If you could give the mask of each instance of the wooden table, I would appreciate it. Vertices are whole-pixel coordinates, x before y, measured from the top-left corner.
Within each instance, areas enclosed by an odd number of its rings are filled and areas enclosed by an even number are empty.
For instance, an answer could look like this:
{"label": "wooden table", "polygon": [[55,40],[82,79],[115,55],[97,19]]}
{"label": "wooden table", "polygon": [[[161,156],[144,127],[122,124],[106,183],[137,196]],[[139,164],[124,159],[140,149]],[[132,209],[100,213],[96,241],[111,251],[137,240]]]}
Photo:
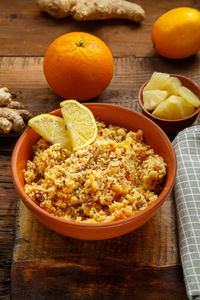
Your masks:
{"label": "wooden table", "polygon": [[[0,137],[0,250],[0,299],[10,299],[10,290],[13,299],[80,299],[155,300],[187,300],[178,250],[176,218],[173,192],[158,212],[149,222],[139,229],[124,236],[110,240],[100,241],[81,241],[64,237],[49,230],[34,219],[18,199],[17,195],[12,183],[10,171],[10,159],[17,136]],[[142,5],[146,12],[146,18],[141,26],[124,20],[113,20],[90,22],[77,22],[70,18],[63,20],[55,20],[46,14],[40,13],[34,0],[10,0],[0,2],[0,84],[9,88],[26,106],[34,115],[50,111],[58,107],[60,100],[47,85],[42,70],[43,57],[48,45],[59,35],[72,31],[85,31],[96,35],[104,40],[110,48],[113,54],[115,62],[115,71],[113,79],[107,90],[94,101],[113,103],[139,110],[137,99],[137,93],[140,86],[149,78],[153,71],[183,74],[190,77],[200,84],[200,54],[187,59],[179,61],[172,61],[159,57],[153,49],[150,38],[151,26],[158,16],[170,9],[181,6],[189,6],[200,9],[199,1],[185,0],[163,0],[157,1],[137,0],[138,4]]]}

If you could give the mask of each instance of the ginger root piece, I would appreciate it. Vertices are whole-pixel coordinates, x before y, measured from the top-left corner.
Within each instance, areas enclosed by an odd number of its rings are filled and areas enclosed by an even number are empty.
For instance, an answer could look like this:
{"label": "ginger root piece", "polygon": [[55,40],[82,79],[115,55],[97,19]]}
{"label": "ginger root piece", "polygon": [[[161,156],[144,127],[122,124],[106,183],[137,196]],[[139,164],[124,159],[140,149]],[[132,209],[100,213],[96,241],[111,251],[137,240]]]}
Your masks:
{"label": "ginger root piece", "polygon": [[11,101],[12,97],[7,88],[6,87],[2,87],[1,89],[0,87],[0,107],[5,106],[7,106]]}
{"label": "ginger root piece", "polygon": [[18,111],[5,107],[1,107],[0,110],[0,116],[7,119],[8,120],[12,123],[12,129],[16,132],[20,132],[25,126],[25,124],[22,117],[16,112]]}
{"label": "ginger root piece", "polygon": [[37,0],[38,5],[41,10],[49,13],[52,17],[57,18],[63,18],[71,15],[74,19],[82,21],[87,20],[98,20],[118,18],[123,19],[127,19],[131,21],[141,23],[144,19],[145,13],[141,6],[124,0],[64,0]]}
{"label": "ginger root piece", "polygon": [[25,121],[29,120],[32,116],[32,114],[28,111],[24,109],[24,105],[21,103],[17,101],[13,101],[12,99],[12,95],[11,94],[6,87],[2,87],[4,88],[0,88],[0,133],[4,133],[6,134],[10,132],[12,130],[16,132],[18,132],[22,131],[25,127]]}
{"label": "ginger root piece", "polygon": [[7,133],[9,133],[11,131],[12,127],[12,123],[8,120],[6,119],[8,118],[0,117],[0,132]]}
{"label": "ginger root piece", "polygon": [[14,109],[24,109],[24,105],[21,103],[17,101],[13,101],[13,100],[9,103],[8,103],[7,107]]}
{"label": "ginger root piece", "polygon": [[23,120],[27,121],[34,116],[28,111],[24,109],[18,109],[20,110],[15,110],[23,119]]}

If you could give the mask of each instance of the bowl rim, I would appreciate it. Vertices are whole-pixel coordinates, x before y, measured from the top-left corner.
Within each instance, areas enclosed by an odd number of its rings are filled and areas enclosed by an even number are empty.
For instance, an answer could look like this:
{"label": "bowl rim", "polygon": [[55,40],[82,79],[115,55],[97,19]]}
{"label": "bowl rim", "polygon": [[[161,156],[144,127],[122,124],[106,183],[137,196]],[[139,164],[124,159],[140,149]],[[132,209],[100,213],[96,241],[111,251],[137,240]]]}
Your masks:
{"label": "bowl rim", "polygon": [[[25,192],[24,188],[20,183],[17,174],[16,170],[17,158],[23,139],[32,132],[34,132],[34,130],[30,128],[26,128],[25,130],[19,138],[13,150],[11,160],[11,172],[13,183],[21,200],[23,201],[25,205],[29,207],[31,211],[41,218],[45,216],[49,220],[53,220],[57,222],[66,224],[80,228],[99,228],[115,227],[127,224],[131,222],[135,221],[139,219],[145,215],[150,215],[155,211],[161,206],[165,199],[172,189],[176,178],[177,167],[177,163],[175,151],[171,142],[168,137],[165,133],[160,127],[147,117],[140,113],[134,110],[121,106],[115,104],[105,103],[89,102],[81,103],[89,108],[93,106],[103,107],[107,107],[114,108],[118,110],[132,113],[138,115],[142,118],[147,120],[147,122],[151,123],[158,130],[165,140],[170,151],[171,155],[173,168],[171,178],[168,186],[159,199],[159,197],[150,205],[143,210],[138,212],[132,216],[121,220],[104,223],[82,223],[70,221],[61,218],[53,215],[44,210],[33,201],[29,197]],[[61,110],[59,107],[58,109],[51,111],[50,114],[54,114]]]}
{"label": "bowl rim", "polygon": [[[148,110],[144,107],[143,100],[143,90],[145,86],[146,86],[150,79],[146,81],[145,81],[140,88],[138,94],[138,101],[143,111],[153,119],[154,117],[154,119],[168,123],[173,123],[171,122],[178,123],[187,120],[193,117],[199,113],[200,111],[200,106],[196,108],[194,112],[188,116],[184,118],[174,120],[172,119],[166,119],[155,116]],[[188,77],[184,76],[185,75],[173,74],[168,74],[172,77],[176,77],[179,79],[183,79],[191,83],[200,91],[200,86],[193,80]]]}

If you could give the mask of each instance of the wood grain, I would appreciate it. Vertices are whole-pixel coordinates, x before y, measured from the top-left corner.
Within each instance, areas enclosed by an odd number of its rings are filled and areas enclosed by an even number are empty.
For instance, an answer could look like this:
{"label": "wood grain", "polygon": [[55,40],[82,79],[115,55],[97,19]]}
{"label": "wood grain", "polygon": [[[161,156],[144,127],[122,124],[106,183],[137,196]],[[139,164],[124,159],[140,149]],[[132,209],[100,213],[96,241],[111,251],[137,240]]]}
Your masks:
{"label": "wood grain", "polygon": [[[114,76],[108,88],[98,97],[93,100],[93,101],[114,103],[134,109],[140,110],[137,101],[137,96],[139,89],[144,82],[149,79],[151,75],[154,71],[181,74],[189,77],[200,84],[200,54],[181,61],[177,61],[174,68],[174,62],[160,57],[144,58],[139,58],[132,56],[114,58],[115,66]],[[43,113],[58,108],[61,98],[52,92],[46,81],[42,69],[43,61],[43,57],[2,57],[0,60],[0,81],[2,86],[7,86],[12,92],[16,94],[17,98],[23,102],[29,110],[30,110],[35,114]],[[15,72],[11,72],[14,68]]]}
{"label": "wood grain", "polygon": [[13,147],[16,141],[15,139],[1,138],[0,143],[0,300],[8,300],[10,291],[10,271],[12,251],[13,235],[15,221],[16,207],[16,193],[11,180],[10,165],[10,156],[12,152]]}
{"label": "wood grain", "polygon": [[13,258],[13,263],[23,262],[31,260],[36,261],[44,260],[46,261],[54,259],[56,254],[56,260],[61,260],[71,257],[78,261],[95,261],[101,254],[107,258],[114,261],[119,261],[122,265],[123,263],[150,267],[162,267],[178,265],[179,261],[176,237],[176,221],[174,211],[173,195],[171,194],[157,214],[145,225],[139,229],[122,237],[103,241],[85,241],[68,238],[53,232],[38,222],[21,202],[19,204],[17,220],[17,225]]}
{"label": "wood grain", "polygon": [[[125,236],[109,241],[89,242],[79,241],[63,237],[49,230],[27,214],[22,206],[20,210],[28,217],[24,221],[28,229],[24,231],[22,220],[18,219],[22,225],[16,234],[12,275],[15,279],[13,283],[14,299],[82,299],[97,299],[174,300],[186,300],[186,295],[178,253],[175,211],[173,199],[171,194],[156,216],[140,229]],[[93,101],[114,103],[139,110],[137,99],[138,88],[148,79],[153,71],[158,71],[183,74],[192,78],[200,85],[200,54],[187,59],[179,61],[169,61],[158,56],[152,47],[150,36],[152,24],[161,14],[170,9],[180,6],[189,6],[200,9],[200,3],[196,0],[167,0],[153,1],[141,0],[136,1],[147,11],[145,21],[140,26],[125,20],[112,20],[92,22],[77,22],[71,18],[60,20],[55,20],[46,14],[40,13],[35,0],[10,0],[0,2],[0,85],[8,86],[26,106],[31,111],[35,114],[51,111],[59,106],[60,98],[51,91],[46,82],[42,72],[42,62],[44,54],[48,46],[54,39],[62,34],[72,31],[85,31],[96,35],[104,40],[111,49],[115,60],[115,73],[112,81],[108,89]],[[17,140],[18,135],[9,135],[9,137],[0,137],[0,292],[0,300],[10,300],[10,271],[17,196],[11,180],[10,167],[10,161],[13,148]]]}
{"label": "wood grain", "polygon": [[[18,275],[27,277],[20,273],[25,269],[29,274],[30,284],[34,277],[39,263],[49,264],[49,268],[53,268],[52,256],[61,262],[67,258],[72,262],[75,263],[81,259],[89,264],[92,256],[98,259],[94,253],[100,248],[103,252],[103,256],[111,258],[114,253],[113,261],[118,261],[119,267],[128,260],[131,265],[144,268],[143,271],[146,275],[146,268],[152,268],[152,271],[158,278],[159,274],[158,268],[161,264],[165,270],[174,276],[173,281],[177,282],[177,274],[181,275],[181,269],[178,254],[176,235],[176,219],[174,213],[175,210],[172,197],[165,204],[154,218],[149,223],[139,230],[124,237],[119,238],[117,243],[112,241],[105,246],[105,242],[93,243],[76,241],[62,237],[50,231],[40,224],[34,219],[27,219],[29,223],[24,223],[24,216],[22,213],[23,218],[17,221],[21,222],[26,231],[21,232],[21,227],[17,234],[15,245],[13,265],[13,292],[17,300],[23,286],[19,287]],[[50,111],[57,108],[61,99],[51,91],[47,84],[42,71],[43,57],[2,57],[0,60],[0,82],[8,87],[35,115],[41,113]],[[140,87],[150,76],[154,70],[165,72],[174,73],[174,65],[170,62],[160,57],[145,58],[145,59],[132,56],[125,57],[115,57],[115,71],[113,79],[108,89],[93,101],[116,103],[120,105],[129,107],[140,111],[137,101],[137,94]],[[8,240],[4,241],[4,257],[8,256],[7,242],[11,243],[14,216],[13,214],[14,210],[9,210],[4,201],[4,197],[7,197],[7,203],[12,204],[16,202],[16,194],[12,186],[9,167],[11,151],[17,138],[8,140],[4,138],[0,162],[1,167],[0,172],[0,179],[3,184],[1,188],[1,196],[2,202],[8,216],[3,216],[3,224],[9,224],[3,230],[3,234],[9,232]],[[200,56],[197,55],[181,62],[176,62],[176,72],[180,74],[184,74],[192,78],[200,84],[199,65]],[[10,256],[9,256],[6,267],[4,265],[4,275],[5,279],[9,271],[8,270]],[[180,298],[185,292],[183,282],[180,281],[180,290],[182,285],[182,293],[179,292]],[[23,278],[24,290],[26,283],[26,278]],[[5,183],[9,184],[10,191],[7,187],[4,187]],[[122,257],[120,262],[115,253]],[[110,252],[105,252],[105,249],[111,249]],[[129,293],[131,293],[131,284],[129,287]],[[87,252],[80,252],[82,248]],[[91,254],[88,256],[83,256],[87,253]],[[144,284],[151,285],[148,281]],[[176,294],[173,299],[178,299]],[[7,283],[3,283],[4,289]],[[123,295],[123,288],[121,287],[121,292]],[[164,276],[165,271],[159,280]],[[82,292],[86,295],[86,290]],[[127,298],[129,294],[124,294]],[[33,264],[29,270],[30,264]],[[72,293],[69,289],[67,292]],[[20,234],[21,238],[17,238]],[[102,252],[98,250],[98,254]],[[48,268],[43,272],[47,272]]]}
{"label": "wood grain", "polygon": [[[137,230],[121,237],[113,239],[101,241],[84,241],[68,238],[60,235],[48,229],[37,221],[35,217],[34,218],[21,201],[19,202],[14,252],[12,268],[13,298],[17,300],[23,295],[24,299],[43,299],[44,296],[50,299],[69,297],[66,299],[96,299],[114,299],[131,299],[134,293],[136,299],[185,299],[185,292],[182,288],[182,275],[178,253],[176,237],[176,219],[174,213],[174,209],[173,194],[171,194],[156,215],[146,224]],[[162,293],[165,293],[165,298],[161,298]],[[169,280],[167,285],[166,283],[167,278]]]}
{"label": "wood grain", "polygon": [[60,20],[56,20],[46,14],[39,11],[35,1],[31,0],[11,0],[0,2],[0,18],[1,22],[0,41],[0,56],[43,56],[49,44],[57,37],[71,31],[83,31],[96,35],[102,39],[107,43],[115,57],[132,55],[140,57],[148,57],[155,55],[150,36],[152,25],[161,14],[173,8],[183,6],[191,6],[195,8],[200,9],[199,1],[185,0],[168,1],[164,0],[158,1],[152,0],[150,4],[147,0],[140,0],[135,1],[142,6],[146,12],[146,16],[144,22],[140,25],[124,20],[115,20],[95,21],[79,22],[69,18]]}
{"label": "wood grain", "polygon": [[[176,221],[173,195],[172,193],[157,214],[143,227],[129,234],[119,238],[105,241],[81,241],[64,237],[47,229],[34,218],[20,202],[19,206],[13,256],[12,273],[12,287],[13,299],[18,300],[23,292],[25,298],[35,299],[37,293],[45,295],[46,276],[47,272],[58,273],[63,281],[70,268],[74,275],[66,286],[65,293],[69,294],[69,300],[75,294],[76,284],[73,279],[80,273],[85,279],[77,292],[82,297],[88,297],[88,290],[101,296],[100,287],[102,283],[99,278],[103,278],[107,282],[111,276],[120,270],[122,276],[125,280],[114,293],[124,297],[129,297],[135,287],[135,295],[140,298],[140,285],[131,285],[131,276],[136,272],[141,279],[143,273],[145,284],[148,288],[142,296],[148,297],[147,291],[153,285],[146,273],[153,273],[151,280],[162,283],[162,277],[170,274],[172,282],[180,282],[180,287],[174,293],[172,299],[182,299],[185,292],[181,282],[181,268],[178,254],[177,243]],[[36,114],[57,108],[60,100],[49,88],[42,73],[42,58],[12,58],[8,57],[1,60],[1,70],[9,79],[11,89],[15,92],[15,87],[23,83],[19,96],[26,105]],[[160,71],[166,67],[165,60],[156,57],[154,62],[149,59],[143,60],[131,56],[123,58],[115,58],[115,73],[109,88],[94,101],[100,101],[114,103],[138,110],[137,93],[140,86],[151,74],[155,65],[159,65]],[[59,297],[59,284],[52,279],[55,275],[51,276],[52,288]],[[108,286],[104,296],[111,297],[114,286],[112,281]],[[38,267],[42,275],[40,288],[36,282]],[[11,64],[19,76],[13,76],[9,70]],[[88,287],[91,276],[94,282],[92,286]],[[100,284],[95,288],[95,281]],[[127,281],[127,287],[122,286]],[[129,275],[126,275],[130,266]],[[99,266],[100,260],[103,268]],[[186,65],[192,62],[186,61]],[[33,76],[33,69],[36,76]],[[30,97],[33,99],[31,104]],[[60,274],[59,269],[63,270]]]}

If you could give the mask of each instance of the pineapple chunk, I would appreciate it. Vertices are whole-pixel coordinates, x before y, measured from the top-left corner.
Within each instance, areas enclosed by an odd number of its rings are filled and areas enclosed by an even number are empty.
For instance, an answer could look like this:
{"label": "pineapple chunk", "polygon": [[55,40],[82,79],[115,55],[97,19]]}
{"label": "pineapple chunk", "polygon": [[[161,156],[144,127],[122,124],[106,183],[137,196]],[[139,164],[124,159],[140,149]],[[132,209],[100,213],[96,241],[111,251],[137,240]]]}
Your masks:
{"label": "pineapple chunk", "polygon": [[151,77],[148,83],[144,88],[143,93],[143,99],[144,107],[149,110],[153,110],[152,114],[158,117],[166,119],[173,120],[181,119],[186,117],[194,112],[195,108],[200,106],[200,99],[189,89],[182,85],[181,81],[176,77],[170,76],[170,74],[158,72],[154,72]]}
{"label": "pineapple chunk", "polygon": [[152,114],[155,116],[162,118],[171,120],[175,120],[179,119],[184,118],[193,113],[195,109],[195,107],[187,102],[185,99],[179,96],[171,96],[164,101],[159,104],[155,109]]}
{"label": "pineapple chunk", "polygon": [[149,81],[145,87],[144,86],[144,91],[157,89],[162,90],[165,88],[166,84],[170,78],[170,75],[166,73],[156,72],[154,72],[151,77]]}
{"label": "pineapple chunk", "polygon": [[182,84],[180,80],[176,77],[172,77],[168,78],[168,79],[166,83],[165,90],[167,90],[168,94],[171,95],[180,95],[178,94],[179,90],[179,89]]}
{"label": "pineapple chunk", "polygon": [[179,87],[182,85],[180,80],[176,77],[171,77],[170,74],[158,72],[154,72],[151,77],[148,83],[144,88],[144,91],[157,89],[161,90],[165,90],[167,91],[169,95],[178,95]]}
{"label": "pineapple chunk", "polygon": [[189,89],[184,86],[181,86],[179,89],[179,95],[184,98],[187,102],[196,107],[198,107],[200,104],[200,99]]}
{"label": "pineapple chunk", "polygon": [[166,99],[168,94],[167,91],[155,90],[148,90],[143,92],[143,101],[144,107],[148,110],[152,110],[161,102]]}

